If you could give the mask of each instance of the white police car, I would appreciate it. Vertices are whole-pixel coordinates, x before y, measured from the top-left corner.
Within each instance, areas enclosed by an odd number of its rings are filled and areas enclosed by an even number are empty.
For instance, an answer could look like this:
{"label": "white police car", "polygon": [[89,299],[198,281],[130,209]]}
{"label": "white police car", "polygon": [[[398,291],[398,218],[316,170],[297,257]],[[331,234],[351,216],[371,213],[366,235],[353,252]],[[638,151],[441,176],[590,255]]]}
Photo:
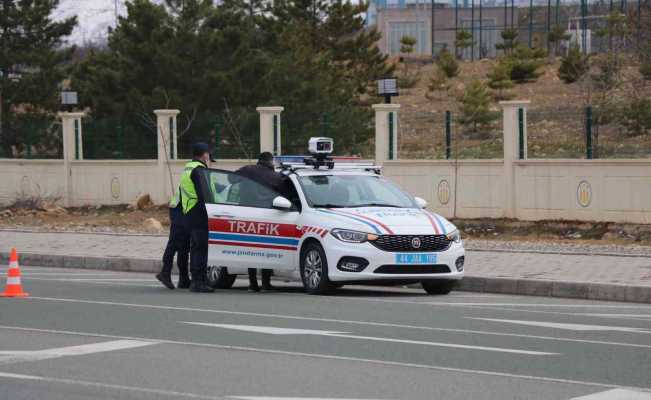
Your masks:
{"label": "white police car", "polygon": [[271,268],[276,276],[300,279],[308,293],[320,294],[347,284],[402,284],[420,282],[428,294],[447,294],[463,276],[464,250],[460,236],[455,226],[441,216],[425,210],[426,202],[403,191],[380,174],[380,168],[372,165],[356,163],[343,164],[326,156],[332,151],[332,141],[326,138],[313,138],[310,142],[311,158],[300,158],[293,163],[283,163],[281,167],[293,185],[288,199],[266,187],[227,170],[204,169],[204,176],[211,189],[206,195],[209,220],[209,256],[208,282],[215,288],[230,288],[238,275],[246,274],[248,268]]}

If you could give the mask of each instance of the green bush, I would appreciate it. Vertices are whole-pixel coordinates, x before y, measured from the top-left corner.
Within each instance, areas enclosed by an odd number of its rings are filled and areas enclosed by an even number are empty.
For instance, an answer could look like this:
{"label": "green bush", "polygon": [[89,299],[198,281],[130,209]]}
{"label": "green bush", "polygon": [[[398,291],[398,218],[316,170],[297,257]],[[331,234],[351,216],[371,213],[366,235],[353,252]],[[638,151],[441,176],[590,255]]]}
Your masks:
{"label": "green bush", "polygon": [[459,65],[456,59],[447,49],[443,49],[439,54],[438,58],[436,63],[440,70],[442,70],[448,78],[452,78],[458,75],[459,71]]}
{"label": "green bush", "polygon": [[473,80],[466,89],[460,101],[461,104],[459,122],[468,130],[465,132],[476,134],[482,128],[484,128],[499,117],[499,113],[495,112],[490,109],[491,99],[491,95],[487,86],[479,80]]}
{"label": "green bush", "polygon": [[629,104],[624,106],[620,113],[621,117],[619,122],[624,126],[626,135],[630,137],[651,134],[651,99],[647,98],[633,99]]}
{"label": "green bush", "polygon": [[511,80],[517,83],[525,83],[535,81],[540,75],[539,69],[544,65],[547,53],[544,49],[538,48],[532,49],[523,45],[518,45],[512,54],[504,59],[504,61],[509,67]]}
{"label": "green bush", "polygon": [[566,57],[562,57],[558,73],[559,78],[564,82],[569,84],[578,81],[587,72],[589,68],[587,56],[583,54],[577,45],[572,44]]}
{"label": "green bush", "polygon": [[487,78],[489,79],[488,86],[495,91],[494,96],[495,100],[507,100],[513,97],[507,90],[514,86],[514,84],[510,77],[510,67],[507,63],[500,61],[494,65],[493,69],[487,74]]}

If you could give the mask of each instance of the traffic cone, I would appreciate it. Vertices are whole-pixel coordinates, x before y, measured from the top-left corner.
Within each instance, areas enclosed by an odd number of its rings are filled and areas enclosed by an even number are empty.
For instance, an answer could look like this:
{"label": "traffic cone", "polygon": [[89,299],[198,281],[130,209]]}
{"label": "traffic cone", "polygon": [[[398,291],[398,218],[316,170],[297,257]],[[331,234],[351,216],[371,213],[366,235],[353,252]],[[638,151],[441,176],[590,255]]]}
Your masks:
{"label": "traffic cone", "polygon": [[7,274],[7,281],[6,288],[4,293],[0,293],[0,297],[27,297],[29,294],[23,291],[21,283],[20,275],[20,271],[18,263],[18,259],[17,254],[15,248],[12,248],[10,259],[9,268]]}

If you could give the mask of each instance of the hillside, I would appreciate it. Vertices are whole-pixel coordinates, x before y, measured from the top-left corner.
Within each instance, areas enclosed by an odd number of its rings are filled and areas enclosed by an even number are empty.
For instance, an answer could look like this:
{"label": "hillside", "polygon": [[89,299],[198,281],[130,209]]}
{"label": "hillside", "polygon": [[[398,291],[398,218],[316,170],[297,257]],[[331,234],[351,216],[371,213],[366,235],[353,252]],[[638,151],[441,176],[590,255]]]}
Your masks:
{"label": "hillside", "polygon": [[[445,110],[451,110],[453,117],[452,131],[455,138],[456,152],[460,158],[501,158],[502,149],[501,117],[487,131],[469,136],[462,133],[461,127],[454,124],[455,112],[458,108],[458,98],[473,79],[485,80],[495,61],[491,59],[473,62],[460,62],[460,72],[458,76],[450,80],[450,89],[447,94],[438,92],[432,100],[425,97],[430,77],[435,69],[432,64],[420,67],[419,80],[415,87],[401,90],[401,95],[394,101],[402,105],[400,113],[401,134],[400,143],[400,156],[404,158],[444,158]],[[557,77],[559,62],[558,60],[541,68],[542,74],[536,82],[516,85],[511,91],[514,99],[531,100],[528,112],[528,147],[529,157],[551,158],[579,158],[585,156],[585,106],[587,98],[585,84],[576,83],[566,84]],[[600,156],[604,158],[651,157],[651,134],[627,138],[620,126],[614,123],[592,129],[599,135],[598,141]],[[623,100],[630,98],[631,87],[625,84],[614,95]],[[638,74],[636,65],[625,66],[624,76],[633,77]],[[497,113],[500,109],[496,101],[490,107]],[[651,84],[642,89],[651,97]]]}

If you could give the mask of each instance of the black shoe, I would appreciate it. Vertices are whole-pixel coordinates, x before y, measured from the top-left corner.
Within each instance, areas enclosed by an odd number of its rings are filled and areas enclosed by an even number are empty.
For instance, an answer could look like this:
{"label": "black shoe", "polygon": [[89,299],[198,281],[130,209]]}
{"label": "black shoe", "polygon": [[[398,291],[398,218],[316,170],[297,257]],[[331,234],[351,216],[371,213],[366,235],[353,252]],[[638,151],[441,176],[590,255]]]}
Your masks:
{"label": "black shoe", "polygon": [[187,277],[180,277],[178,283],[177,288],[182,289],[186,289],[190,288],[191,282],[189,278]]}
{"label": "black shoe", "polygon": [[161,271],[160,273],[156,274],[156,278],[166,287],[169,289],[173,289],[175,288],[170,275],[163,274]]}
{"label": "black shoe", "polygon": [[249,286],[248,288],[248,292],[254,293],[256,292],[260,292],[260,288],[257,286]]}
{"label": "black shoe", "polygon": [[273,291],[277,289],[269,283],[267,284],[263,284],[261,288],[262,291]]}
{"label": "black shoe", "polygon": [[196,282],[193,280],[190,285],[189,289],[191,292],[202,293],[210,293],[215,292],[213,288],[205,284],[205,282]]}

